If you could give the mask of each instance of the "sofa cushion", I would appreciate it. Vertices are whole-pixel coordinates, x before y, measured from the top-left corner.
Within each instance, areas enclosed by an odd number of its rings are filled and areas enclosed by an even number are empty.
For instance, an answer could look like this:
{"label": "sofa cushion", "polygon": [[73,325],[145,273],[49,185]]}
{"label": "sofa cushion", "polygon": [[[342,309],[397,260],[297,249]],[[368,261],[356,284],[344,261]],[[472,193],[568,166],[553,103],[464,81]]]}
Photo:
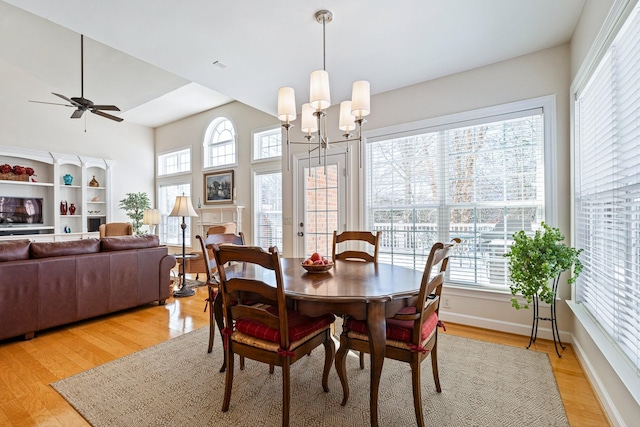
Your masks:
{"label": "sofa cushion", "polygon": [[29,259],[29,249],[31,241],[27,239],[22,240],[4,241],[0,242],[0,262],[20,260]]}
{"label": "sofa cushion", "polygon": [[96,253],[100,251],[100,240],[91,238],[90,239],[86,239],[58,242],[35,242],[30,245],[31,257],[35,259],[60,256],[77,255],[89,253]]}
{"label": "sofa cushion", "polygon": [[105,252],[108,251],[115,251],[133,249],[138,249],[155,247],[159,247],[159,237],[156,235],[144,235],[140,236],[129,236],[107,237],[101,239],[101,250]]}

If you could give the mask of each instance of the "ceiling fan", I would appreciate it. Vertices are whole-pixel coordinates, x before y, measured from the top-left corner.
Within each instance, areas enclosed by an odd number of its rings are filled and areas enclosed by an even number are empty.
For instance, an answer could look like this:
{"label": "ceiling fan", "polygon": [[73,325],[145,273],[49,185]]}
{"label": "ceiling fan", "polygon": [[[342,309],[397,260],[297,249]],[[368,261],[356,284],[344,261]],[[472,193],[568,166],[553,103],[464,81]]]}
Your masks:
{"label": "ceiling fan", "polygon": [[84,98],[84,94],[83,90],[84,84],[84,69],[83,65],[84,61],[83,54],[83,35],[81,35],[81,96],[69,98],[60,94],[52,92],[52,94],[62,98],[70,104],[63,104],[39,101],[29,101],[31,102],[42,103],[46,104],[59,105],[76,108],[70,117],[73,119],[81,118],[85,111],[89,111],[100,116],[119,122],[123,121],[122,118],[106,113],[101,110],[114,111],[121,111],[116,105],[100,105],[94,104],[91,100]]}

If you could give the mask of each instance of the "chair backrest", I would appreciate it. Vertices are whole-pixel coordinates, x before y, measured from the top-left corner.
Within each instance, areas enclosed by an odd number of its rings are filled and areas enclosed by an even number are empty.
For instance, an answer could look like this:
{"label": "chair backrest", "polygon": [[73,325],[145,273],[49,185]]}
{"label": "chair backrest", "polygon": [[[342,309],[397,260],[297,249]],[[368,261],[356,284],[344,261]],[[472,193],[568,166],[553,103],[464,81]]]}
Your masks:
{"label": "chair backrest", "polygon": [[[368,231],[345,231],[339,234],[335,230],[333,233],[332,258],[335,262],[336,259],[347,260],[360,260],[368,262],[377,262],[378,256],[379,244],[381,232],[379,231],[374,234]],[[373,255],[366,251],[356,250],[346,250],[341,252],[337,252],[337,245],[345,242],[367,242],[373,246]]]}
{"label": "chair backrest", "polygon": [[240,232],[239,235],[233,234],[213,234],[209,235],[204,239],[199,235],[195,236],[200,243],[201,248],[205,265],[205,270],[208,284],[216,282],[213,275],[217,268],[213,252],[212,244],[217,244],[221,245],[224,244],[245,245],[244,233]]}
{"label": "chair backrest", "polygon": [[99,232],[100,238],[107,237],[122,236],[133,235],[133,227],[131,223],[121,222],[113,222],[111,223],[101,224],[99,227]]}
{"label": "chair backrest", "polygon": [[[220,279],[220,288],[223,299],[225,320],[225,325],[234,325],[234,319],[241,318],[260,322],[271,328],[278,329],[280,333],[280,348],[290,348],[286,305],[280,261],[277,247],[272,247],[267,251],[259,247],[249,246],[222,245],[212,244],[215,259],[218,266],[218,272]],[[260,276],[265,276],[261,268],[273,273],[275,286],[255,278],[255,272],[260,270]],[[278,317],[267,311],[265,305],[278,307]],[[248,299],[251,304],[244,304]]]}
{"label": "chair backrest", "polygon": [[[448,267],[448,263],[451,249],[462,241],[458,238],[454,238],[451,242],[447,243],[438,242],[433,245],[430,251],[424,270],[417,302],[416,305],[416,312],[420,319],[420,327],[414,327],[414,336],[412,341],[418,345],[420,342],[420,338],[422,322],[428,318],[434,312],[439,314],[439,305],[444,277]],[[433,303],[427,304],[430,294],[435,301]]]}

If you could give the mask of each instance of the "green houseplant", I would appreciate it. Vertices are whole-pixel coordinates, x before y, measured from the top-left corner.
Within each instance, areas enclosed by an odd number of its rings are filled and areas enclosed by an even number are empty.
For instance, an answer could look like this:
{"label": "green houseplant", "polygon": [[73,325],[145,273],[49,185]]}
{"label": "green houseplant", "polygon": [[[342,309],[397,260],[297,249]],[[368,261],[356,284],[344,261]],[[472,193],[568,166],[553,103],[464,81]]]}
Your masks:
{"label": "green houseplant", "polygon": [[127,193],[125,198],[121,200],[119,207],[125,210],[126,214],[132,221],[133,231],[135,235],[143,234],[141,231],[144,210],[150,208],[150,202],[146,192],[140,192],[136,193]]}
{"label": "green houseplant", "polygon": [[[542,230],[537,230],[534,236],[529,236],[522,230],[513,235],[514,241],[508,252],[503,255],[509,259],[509,273],[511,281],[510,288],[513,296],[511,305],[517,309],[528,308],[533,299],[537,295],[539,299],[549,304],[553,303],[556,294],[550,285],[550,281],[556,278],[564,271],[573,269],[573,273],[567,283],[573,283],[582,271],[583,266],[579,259],[579,254],[583,251],[568,246],[563,242],[565,237],[558,228],[553,228],[542,222]],[[521,294],[527,303],[522,305],[518,302],[517,294]]]}

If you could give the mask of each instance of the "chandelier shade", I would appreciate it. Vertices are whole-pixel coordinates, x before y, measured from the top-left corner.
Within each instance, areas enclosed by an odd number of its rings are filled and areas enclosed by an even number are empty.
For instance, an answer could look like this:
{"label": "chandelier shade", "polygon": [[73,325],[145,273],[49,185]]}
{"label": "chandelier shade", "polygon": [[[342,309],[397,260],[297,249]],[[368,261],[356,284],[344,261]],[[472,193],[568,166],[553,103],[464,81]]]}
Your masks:
{"label": "chandelier shade", "polygon": [[352,92],[352,96],[351,113],[356,117],[361,118],[370,114],[370,85],[368,81],[357,81],[353,83]]}
{"label": "chandelier shade", "polygon": [[352,113],[352,101],[343,101],[340,105],[339,129],[348,133],[349,133],[356,128],[355,117]]}
{"label": "chandelier shade", "polygon": [[317,121],[313,114],[314,110],[310,103],[306,103],[302,105],[302,111],[301,128],[302,132],[309,134],[318,131],[317,125]]}
{"label": "chandelier shade", "polygon": [[327,71],[323,70],[316,70],[311,73],[310,78],[310,106],[317,110],[325,110],[331,106],[330,98],[329,75]]}
{"label": "chandelier shade", "polygon": [[291,122],[295,120],[297,116],[296,114],[295,97],[295,93],[293,88],[289,87],[281,87],[278,92],[278,119],[287,122]]}

